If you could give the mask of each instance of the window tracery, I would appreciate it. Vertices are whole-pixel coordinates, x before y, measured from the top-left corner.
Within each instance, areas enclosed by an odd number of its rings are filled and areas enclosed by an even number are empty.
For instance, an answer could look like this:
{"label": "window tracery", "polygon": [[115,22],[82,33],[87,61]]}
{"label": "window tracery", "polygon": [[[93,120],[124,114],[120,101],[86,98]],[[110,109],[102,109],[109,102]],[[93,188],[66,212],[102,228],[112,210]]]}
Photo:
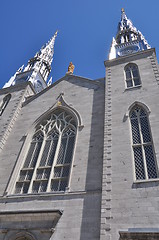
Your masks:
{"label": "window tracery", "polygon": [[20,172],[19,178],[16,184],[16,193],[35,193],[55,191],[64,191],[68,185],[70,171],[73,154],[76,135],[77,125],[75,120],[73,116],[69,113],[61,109],[58,109],[51,114],[39,124],[36,127],[24,164]]}
{"label": "window tracery", "polygon": [[132,145],[134,158],[135,172],[135,176],[136,180],[153,179],[158,177],[157,168],[154,149],[149,122],[148,116],[147,113],[144,108],[138,105],[137,105],[135,106],[134,106],[130,113],[130,118],[132,134]]}

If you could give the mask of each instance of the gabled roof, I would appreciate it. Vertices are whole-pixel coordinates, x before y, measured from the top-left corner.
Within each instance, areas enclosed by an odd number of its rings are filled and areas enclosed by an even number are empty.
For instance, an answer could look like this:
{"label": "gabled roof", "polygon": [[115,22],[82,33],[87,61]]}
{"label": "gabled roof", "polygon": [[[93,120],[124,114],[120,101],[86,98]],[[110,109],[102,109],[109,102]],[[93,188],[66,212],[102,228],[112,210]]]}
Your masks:
{"label": "gabled roof", "polygon": [[[76,80],[81,81],[82,84],[82,82],[88,83],[93,86],[92,87],[92,89],[94,85],[95,87],[95,85],[100,87],[104,87],[104,78],[96,79],[98,80],[93,80],[79,76],[74,75],[70,74],[67,74],[55,82],[51,85],[40,92],[30,97],[24,102],[23,106],[24,106],[32,101],[42,95],[48,91],[52,88],[53,88],[57,85],[63,81],[69,81],[67,82],[71,81],[72,82],[71,83],[78,84],[76,81]],[[74,80],[73,83],[72,80],[73,80]]]}

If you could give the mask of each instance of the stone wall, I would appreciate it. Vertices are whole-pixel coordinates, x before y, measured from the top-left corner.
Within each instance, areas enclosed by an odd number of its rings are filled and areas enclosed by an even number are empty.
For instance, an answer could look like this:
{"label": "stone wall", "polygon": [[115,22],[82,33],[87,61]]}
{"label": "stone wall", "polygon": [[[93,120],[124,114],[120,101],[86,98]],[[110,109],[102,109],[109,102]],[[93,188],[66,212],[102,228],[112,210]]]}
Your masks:
{"label": "stone wall", "polygon": [[[103,151],[104,93],[104,84],[100,81],[92,81],[80,77],[70,76],[65,77],[35,96],[29,99],[24,103],[19,116],[16,121],[0,156],[1,161],[5,161],[8,169],[6,175],[3,180],[3,187],[1,187],[1,196],[6,186],[6,195],[0,199],[0,208],[1,212],[5,210],[10,212],[15,211],[43,211],[58,210],[62,212],[62,216],[58,222],[51,239],[56,239],[99,240],[100,234],[100,218],[101,196],[102,167]],[[61,93],[65,102],[69,106],[77,111],[80,116],[83,126],[78,129],[77,140],[75,146],[75,153],[73,159],[69,188],[65,193],[50,193],[22,195],[20,196],[14,195],[15,182],[19,173],[16,169],[20,169],[24,160],[21,153],[27,149],[28,144],[26,141],[28,135],[33,135],[34,123],[40,116],[56,106]],[[14,173],[11,175],[12,169]],[[9,157],[7,152],[10,152]]]}
{"label": "stone wall", "polygon": [[[146,105],[150,111],[149,118],[155,150],[158,165],[159,163],[159,137],[158,139],[159,133],[159,106],[158,74],[156,57],[153,49],[152,49],[110,61],[105,62],[107,69],[106,82],[107,80],[106,91],[106,114],[105,125],[104,166],[103,179],[102,202],[102,226],[101,239],[111,239],[115,240],[119,239],[119,232],[124,231],[145,232],[150,231],[152,232],[159,228],[159,216],[158,212],[159,196],[159,180],[157,179],[141,181],[135,182],[133,154],[131,144],[131,131],[129,119],[129,107],[135,102],[139,102]],[[137,87],[130,89],[125,89],[124,70],[125,65],[129,63],[134,63],[138,65],[141,81],[141,87]],[[109,114],[109,109],[111,109],[111,114]]]}

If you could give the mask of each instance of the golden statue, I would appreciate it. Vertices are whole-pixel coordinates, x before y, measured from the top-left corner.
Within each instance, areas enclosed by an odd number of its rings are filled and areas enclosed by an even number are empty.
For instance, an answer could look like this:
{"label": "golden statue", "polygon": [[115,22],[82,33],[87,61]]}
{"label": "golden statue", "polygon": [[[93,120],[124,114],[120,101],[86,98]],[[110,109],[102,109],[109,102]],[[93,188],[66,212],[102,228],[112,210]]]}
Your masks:
{"label": "golden statue", "polygon": [[75,66],[74,66],[72,62],[70,62],[68,67],[68,71],[67,74],[73,74]]}
{"label": "golden statue", "polygon": [[125,12],[124,7],[123,9],[122,7],[121,12]]}

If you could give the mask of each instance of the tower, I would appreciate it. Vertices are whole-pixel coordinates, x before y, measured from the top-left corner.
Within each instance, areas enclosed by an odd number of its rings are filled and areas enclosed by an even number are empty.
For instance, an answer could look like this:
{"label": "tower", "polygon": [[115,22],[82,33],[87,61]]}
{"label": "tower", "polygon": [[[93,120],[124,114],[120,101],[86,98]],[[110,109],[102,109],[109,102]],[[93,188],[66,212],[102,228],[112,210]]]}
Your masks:
{"label": "tower", "polygon": [[[57,30],[56,32],[49,42],[44,45],[40,50],[40,51],[36,53],[34,57],[29,60],[27,66],[23,69],[24,65],[16,71],[16,73],[11,78],[8,83],[4,84],[4,88],[9,87],[13,85],[19,84],[23,82],[29,81],[32,83],[36,93],[40,92],[41,91],[45,88],[47,87],[47,83],[48,77],[51,71],[51,65],[53,60],[54,50],[55,39],[57,35]],[[48,80],[50,86],[50,79],[49,81]]]}
{"label": "tower", "polygon": [[106,73],[105,108],[105,125],[103,171],[102,203],[101,208],[101,240],[108,239],[151,239],[159,236],[158,225],[159,220],[157,207],[159,194],[158,179],[159,174],[158,169],[159,159],[158,152],[159,140],[158,136],[159,114],[158,102],[159,98],[158,91],[159,77],[158,64],[156,58],[155,49],[151,48],[141,33],[133,25],[131,21],[127,17],[124,10],[122,8],[121,16],[121,20],[118,25],[118,30],[116,36],[113,40],[109,55],[109,59],[105,61]]}

